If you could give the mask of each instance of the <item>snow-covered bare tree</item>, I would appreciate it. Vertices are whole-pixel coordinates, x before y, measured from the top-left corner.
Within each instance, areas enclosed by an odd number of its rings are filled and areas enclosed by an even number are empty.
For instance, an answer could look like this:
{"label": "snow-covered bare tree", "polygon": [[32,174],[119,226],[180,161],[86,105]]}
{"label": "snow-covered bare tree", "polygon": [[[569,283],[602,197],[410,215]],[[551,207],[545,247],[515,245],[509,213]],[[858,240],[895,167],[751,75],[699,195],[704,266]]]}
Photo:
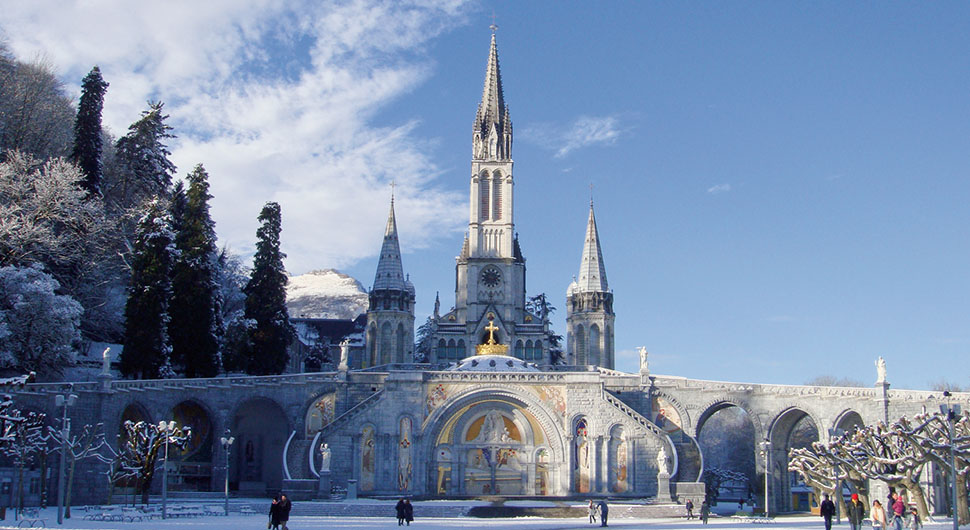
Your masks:
{"label": "snow-covered bare tree", "polygon": [[125,314],[125,330],[124,347],[121,357],[121,372],[128,377],[143,378],[174,377],[170,362],[171,348],[168,329],[170,319],[168,310],[172,292],[170,274],[175,257],[174,234],[171,229],[170,215],[160,199],[153,199],[148,205],[147,210],[137,225],[131,263],[131,275]]}
{"label": "snow-covered bare tree", "polygon": [[75,354],[74,345],[81,338],[78,329],[82,309],[79,303],[68,296],[55,294],[59,286],[57,281],[37,267],[17,267],[9,266],[0,268],[0,320],[7,331],[6,336],[0,337],[0,366],[15,368],[25,371],[33,371],[47,377],[56,376],[66,367],[74,364]]}
{"label": "snow-covered bare tree", "polygon": [[101,196],[101,190],[103,166],[102,161],[102,114],[105,92],[109,84],[102,78],[99,66],[94,66],[82,81],[82,88],[74,130],[74,144],[70,159],[76,162],[83,174],[82,187],[90,196]]}
{"label": "snow-covered bare tree", "polygon": [[120,459],[118,468],[122,470],[137,470],[137,476],[143,504],[148,504],[149,491],[157,468],[159,450],[164,447],[167,441],[170,450],[183,448],[190,439],[191,435],[187,427],[178,426],[173,430],[162,429],[160,426],[142,421],[134,422],[128,420],[123,423],[123,432],[120,439],[121,446],[118,452]]}
{"label": "snow-covered bare tree", "polygon": [[[893,427],[902,437],[926,450],[926,454],[936,465],[945,470],[951,481],[956,473],[957,499],[956,511],[960,525],[970,523],[970,509],[968,509],[968,478],[970,478],[970,411],[964,411],[962,415],[953,417],[953,436],[951,444],[948,418],[941,413],[917,415],[912,422],[897,422]],[[953,450],[953,462],[951,463],[951,446]],[[952,502],[947,495],[947,503]]]}
{"label": "snow-covered bare tree", "polygon": [[16,60],[0,42],[0,162],[11,152],[20,151],[41,159],[65,156],[69,153],[73,137],[74,107],[50,64],[40,61],[26,63]]}
{"label": "snow-covered bare tree", "polygon": [[41,452],[46,443],[44,436],[44,424],[46,416],[42,413],[29,412],[19,414],[20,420],[12,423],[8,438],[0,448],[5,456],[10,457],[18,471],[17,502],[18,513],[24,509],[24,471],[26,467],[32,464],[37,455]]}
{"label": "snow-covered bare tree", "polygon": [[63,429],[48,425],[46,439],[49,449],[59,453],[64,450],[66,457],[67,471],[64,504],[65,509],[64,518],[71,518],[71,500],[76,461],[98,456],[105,443],[103,424],[92,425],[86,424],[79,431],[66,434]]}
{"label": "snow-covered bare tree", "polygon": [[222,325],[219,319],[219,308],[221,304],[216,283],[216,238],[214,224],[209,212],[209,192],[208,175],[200,163],[188,176],[189,185],[183,204],[177,193],[173,195],[172,214],[176,234],[175,243],[178,254],[172,269],[172,298],[169,308],[170,320],[169,331],[172,347],[172,365],[187,377],[211,377],[216,375],[220,368],[219,348],[221,340]]}
{"label": "snow-covered bare tree", "polygon": [[269,202],[264,205],[258,218],[261,224],[257,231],[256,251],[251,277],[244,290],[246,294],[245,316],[256,323],[250,329],[251,351],[246,364],[247,373],[258,375],[277,374],[282,373],[288,360],[287,346],[295,339],[295,330],[290,323],[286,303],[286,285],[289,280],[283,264],[284,253],[280,251],[281,211],[278,202]]}

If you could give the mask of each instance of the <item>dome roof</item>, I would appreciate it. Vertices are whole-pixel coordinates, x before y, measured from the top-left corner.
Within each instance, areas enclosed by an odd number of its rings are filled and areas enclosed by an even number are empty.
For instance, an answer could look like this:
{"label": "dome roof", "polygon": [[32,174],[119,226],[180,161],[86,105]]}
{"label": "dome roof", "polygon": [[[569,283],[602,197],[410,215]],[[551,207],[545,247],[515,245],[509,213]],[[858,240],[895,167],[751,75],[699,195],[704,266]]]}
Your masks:
{"label": "dome roof", "polygon": [[474,372],[540,372],[537,364],[524,361],[515,357],[503,355],[475,355],[470,357],[463,359],[454,366],[447,370],[451,371]]}

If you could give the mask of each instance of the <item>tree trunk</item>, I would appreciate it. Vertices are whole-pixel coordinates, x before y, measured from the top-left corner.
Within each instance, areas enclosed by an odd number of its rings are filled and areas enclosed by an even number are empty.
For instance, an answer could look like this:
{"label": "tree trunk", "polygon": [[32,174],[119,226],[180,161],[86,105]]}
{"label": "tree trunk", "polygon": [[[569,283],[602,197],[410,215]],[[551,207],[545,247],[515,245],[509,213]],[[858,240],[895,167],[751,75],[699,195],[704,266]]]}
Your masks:
{"label": "tree trunk", "polygon": [[46,451],[42,451],[39,458],[40,462],[39,466],[41,479],[40,484],[40,498],[41,508],[46,508],[48,504],[48,500],[47,497],[49,490],[46,478],[47,476],[47,460],[48,460]]}
{"label": "tree trunk", "polygon": [[906,480],[900,484],[908,491],[909,505],[914,505],[917,509],[919,516],[922,521],[926,521],[929,515],[925,497],[919,483],[910,480]]}
{"label": "tree trunk", "polygon": [[970,523],[970,511],[968,508],[967,475],[957,475],[957,502],[956,511],[958,515],[958,521],[960,525],[962,525]]}
{"label": "tree trunk", "polygon": [[143,478],[142,483],[142,489],[141,493],[142,499],[142,503],[147,506],[149,502],[149,495],[150,489],[152,482],[152,476],[148,476]]}
{"label": "tree trunk", "polygon": [[70,461],[65,494],[65,507],[64,518],[70,519],[71,515],[71,498],[73,479],[75,468],[75,464],[76,460],[72,457]]}
{"label": "tree trunk", "polygon": [[15,519],[18,519],[22,514],[24,508],[23,489],[23,483],[24,465],[22,461],[18,467],[18,495],[17,508],[15,516]]}

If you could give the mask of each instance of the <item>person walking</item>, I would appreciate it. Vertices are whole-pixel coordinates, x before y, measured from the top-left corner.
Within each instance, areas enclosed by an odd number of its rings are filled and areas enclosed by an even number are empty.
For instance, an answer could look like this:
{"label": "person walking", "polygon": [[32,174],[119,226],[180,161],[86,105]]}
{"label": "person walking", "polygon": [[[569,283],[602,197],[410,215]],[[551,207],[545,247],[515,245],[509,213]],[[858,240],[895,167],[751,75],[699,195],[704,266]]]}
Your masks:
{"label": "person walking", "polygon": [[687,520],[691,520],[694,516],[693,515],[693,509],[694,505],[692,500],[689,498],[685,501],[686,515]]}
{"label": "person walking", "polygon": [[269,520],[267,525],[267,529],[278,530],[280,525],[280,513],[279,496],[277,495],[273,497],[269,511]]}
{"label": "person walking", "polygon": [[404,499],[404,508],[405,520],[407,527],[414,520],[413,511],[413,506],[409,499]]}
{"label": "person walking", "polygon": [[282,530],[288,530],[287,527],[289,516],[292,506],[291,502],[288,498],[285,493],[280,493],[279,510],[279,518]]}
{"label": "person walking", "polygon": [[851,499],[846,508],[847,514],[846,513],[850,526],[850,530],[861,530],[861,527],[865,518],[865,505],[859,501],[859,495],[856,493],[852,493]]}
{"label": "person walking", "polygon": [[608,526],[607,522],[609,509],[606,501],[602,499],[599,503],[599,508],[601,523],[600,527],[606,527]]}
{"label": "person walking", "polygon": [[909,525],[909,530],[920,530],[923,526],[916,507],[915,506],[911,508],[910,516],[911,514]]}
{"label": "person walking", "polygon": [[895,495],[895,499],[892,508],[893,519],[892,520],[895,530],[903,530],[906,507],[904,498],[901,492]]}
{"label": "person walking", "polygon": [[708,500],[704,500],[700,508],[700,518],[703,524],[708,524],[708,520],[710,512],[710,507],[707,501]]}
{"label": "person walking", "polygon": [[405,499],[401,498],[397,503],[395,507],[396,514],[398,525],[400,526],[404,525],[405,517],[406,517],[405,510]]}
{"label": "person walking", "polygon": [[823,494],[823,500],[820,505],[820,514],[824,520],[825,530],[831,530],[832,524],[832,519],[835,515],[836,509],[835,505],[830,499],[828,494]]}
{"label": "person walking", "polygon": [[873,529],[886,529],[887,525],[886,512],[879,500],[874,500],[871,511],[872,525]]}
{"label": "person walking", "polygon": [[594,503],[592,499],[589,499],[588,506],[588,511],[589,523],[592,524],[596,522],[597,518],[598,508]]}

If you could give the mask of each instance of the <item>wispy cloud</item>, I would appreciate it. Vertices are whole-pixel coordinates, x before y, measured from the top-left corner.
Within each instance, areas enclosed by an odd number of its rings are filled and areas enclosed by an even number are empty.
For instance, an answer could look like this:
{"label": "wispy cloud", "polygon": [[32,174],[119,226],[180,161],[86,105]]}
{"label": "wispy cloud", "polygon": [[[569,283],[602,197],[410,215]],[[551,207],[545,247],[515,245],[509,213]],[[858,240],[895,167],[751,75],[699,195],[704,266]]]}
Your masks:
{"label": "wispy cloud", "polygon": [[413,135],[415,122],[379,127],[370,120],[383,105],[422,84],[431,73],[431,61],[421,53],[423,45],[463,19],[462,0],[399,2],[357,0],[346,2],[286,2],[281,0],[168,2],[162,10],[152,3],[113,1],[70,4],[53,0],[39,0],[6,4],[0,28],[18,57],[45,56],[59,69],[68,85],[75,87],[91,66],[98,64],[109,84],[103,119],[116,135],[123,134],[151,98],[164,101],[179,138],[170,146],[181,175],[201,161],[211,174],[212,212],[221,241],[246,252],[253,244],[257,214],[265,200],[280,201],[284,218],[283,247],[290,257],[286,265],[294,273],[317,267],[345,266],[377,252],[388,206],[390,181],[395,180],[401,242],[412,249],[430,245],[432,236],[460,229],[464,197],[438,189],[432,180],[439,172],[430,156],[430,143]]}
{"label": "wispy cloud", "polygon": [[546,123],[534,125],[525,129],[524,134],[525,138],[545,148],[555,150],[555,157],[560,158],[577,149],[599,144],[606,145],[614,143],[623,133],[619,119],[615,116],[604,116],[600,117],[586,116],[579,116],[572,124],[566,125]]}
{"label": "wispy cloud", "polygon": [[732,189],[731,185],[727,183],[724,183],[716,185],[710,187],[706,190],[708,194],[718,194],[730,192]]}

